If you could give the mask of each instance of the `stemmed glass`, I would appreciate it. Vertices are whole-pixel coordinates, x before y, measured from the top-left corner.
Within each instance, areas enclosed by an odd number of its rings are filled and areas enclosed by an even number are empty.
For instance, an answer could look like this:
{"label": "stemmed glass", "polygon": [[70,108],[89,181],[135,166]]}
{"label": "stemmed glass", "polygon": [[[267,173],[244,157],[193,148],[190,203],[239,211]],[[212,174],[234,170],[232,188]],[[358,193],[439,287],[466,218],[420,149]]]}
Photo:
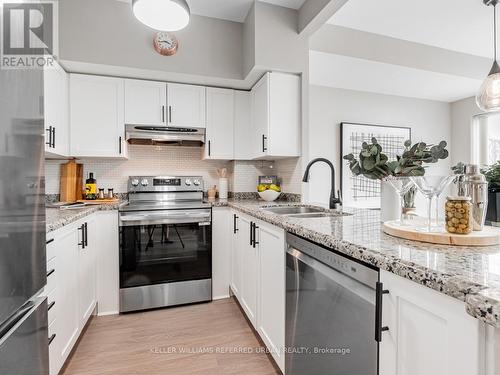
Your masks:
{"label": "stemmed glass", "polygon": [[400,198],[400,224],[403,225],[405,224],[404,203],[404,196],[414,185],[413,181],[408,177],[394,177],[390,176],[383,180],[385,181],[390,184],[390,185],[396,192]]}
{"label": "stemmed glass", "polygon": [[449,185],[455,176],[423,176],[421,177],[410,177],[417,187],[417,188],[424,196],[427,200],[428,206],[427,231],[432,233],[432,200],[435,196],[436,200],[436,212],[435,223],[436,231],[439,227],[439,198],[444,189]]}

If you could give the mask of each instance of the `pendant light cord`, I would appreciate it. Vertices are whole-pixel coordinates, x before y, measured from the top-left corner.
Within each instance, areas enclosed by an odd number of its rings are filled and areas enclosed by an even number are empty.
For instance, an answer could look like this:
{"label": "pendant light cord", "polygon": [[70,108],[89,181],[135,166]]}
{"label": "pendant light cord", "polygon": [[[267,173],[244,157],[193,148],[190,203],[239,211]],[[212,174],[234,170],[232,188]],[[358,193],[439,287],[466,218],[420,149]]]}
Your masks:
{"label": "pendant light cord", "polygon": [[493,5],[494,11],[494,51],[495,61],[497,61],[497,22],[496,5],[496,1]]}

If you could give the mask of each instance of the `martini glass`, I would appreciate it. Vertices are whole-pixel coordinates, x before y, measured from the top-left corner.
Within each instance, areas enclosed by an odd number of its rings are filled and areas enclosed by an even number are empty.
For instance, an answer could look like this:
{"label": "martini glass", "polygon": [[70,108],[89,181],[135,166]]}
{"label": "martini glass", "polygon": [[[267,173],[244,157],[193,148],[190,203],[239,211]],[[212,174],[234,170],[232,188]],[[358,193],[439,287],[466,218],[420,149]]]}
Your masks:
{"label": "martini glass", "polygon": [[404,210],[404,196],[414,185],[413,181],[408,177],[394,177],[390,176],[383,180],[388,183],[389,183],[392,188],[396,191],[400,198],[400,225],[406,225]]}
{"label": "martini glass", "polygon": [[[439,231],[439,197],[446,187],[450,184],[454,177],[455,176],[423,176],[421,177],[411,177],[412,180],[417,188],[424,196],[427,200],[428,207],[427,208],[427,226],[426,231],[428,232]],[[432,221],[432,202],[433,198],[437,198],[436,199],[435,223],[433,228]]]}

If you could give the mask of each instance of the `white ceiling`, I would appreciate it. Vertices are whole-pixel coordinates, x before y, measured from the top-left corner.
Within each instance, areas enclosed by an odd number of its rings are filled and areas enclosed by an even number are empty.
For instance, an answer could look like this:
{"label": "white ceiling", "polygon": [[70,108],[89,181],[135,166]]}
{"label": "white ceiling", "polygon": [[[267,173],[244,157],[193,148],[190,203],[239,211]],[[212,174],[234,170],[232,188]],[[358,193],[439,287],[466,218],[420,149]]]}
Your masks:
{"label": "white ceiling", "polygon": [[447,49],[485,57],[492,57],[493,51],[493,8],[484,6],[481,0],[349,0],[332,18],[329,23],[373,33]]}
{"label": "white ceiling", "polygon": [[[209,17],[216,18],[238,22],[243,22],[254,0],[187,0],[188,3],[193,14]],[[306,0],[257,0],[259,1],[293,9],[299,9]],[[117,1],[131,2],[131,0],[119,0]]]}
{"label": "white ceiling", "polygon": [[315,51],[310,51],[310,84],[316,85],[392,95],[440,101],[451,102],[474,95],[481,85],[481,81],[468,78],[433,72],[396,65]]}

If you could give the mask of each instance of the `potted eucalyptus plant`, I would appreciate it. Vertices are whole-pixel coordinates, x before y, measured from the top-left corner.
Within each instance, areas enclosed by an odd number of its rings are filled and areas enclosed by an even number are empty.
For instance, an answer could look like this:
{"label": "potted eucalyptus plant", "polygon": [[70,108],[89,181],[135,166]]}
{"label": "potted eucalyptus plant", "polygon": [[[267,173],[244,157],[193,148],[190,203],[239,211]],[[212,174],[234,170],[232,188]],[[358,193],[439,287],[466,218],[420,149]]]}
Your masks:
{"label": "potted eucalyptus plant", "polygon": [[[388,156],[383,153],[382,147],[378,142],[376,138],[372,138],[371,143],[365,142],[361,145],[361,151],[358,157],[351,153],[343,157],[348,163],[350,169],[354,176],[360,176],[361,175],[367,178],[384,181],[392,177],[399,177],[424,176],[426,171],[425,164],[434,163],[447,158],[449,154],[446,141],[442,141],[438,144],[428,144],[421,142],[413,144],[408,140],[404,142],[404,150],[402,155],[398,155],[395,160],[389,160]],[[408,212],[415,209],[415,201],[416,187],[412,186],[404,195],[402,202],[402,206],[403,212]],[[382,182],[382,189],[384,185]]]}
{"label": "potted eucalyptus plant", "polygon": [[482,170],[482,172],[485,176],[488,183],[488,205],[487,209],[486,222],[491,225],[493,225],[500,222],[500,161],[497,161],[496,163]]}

